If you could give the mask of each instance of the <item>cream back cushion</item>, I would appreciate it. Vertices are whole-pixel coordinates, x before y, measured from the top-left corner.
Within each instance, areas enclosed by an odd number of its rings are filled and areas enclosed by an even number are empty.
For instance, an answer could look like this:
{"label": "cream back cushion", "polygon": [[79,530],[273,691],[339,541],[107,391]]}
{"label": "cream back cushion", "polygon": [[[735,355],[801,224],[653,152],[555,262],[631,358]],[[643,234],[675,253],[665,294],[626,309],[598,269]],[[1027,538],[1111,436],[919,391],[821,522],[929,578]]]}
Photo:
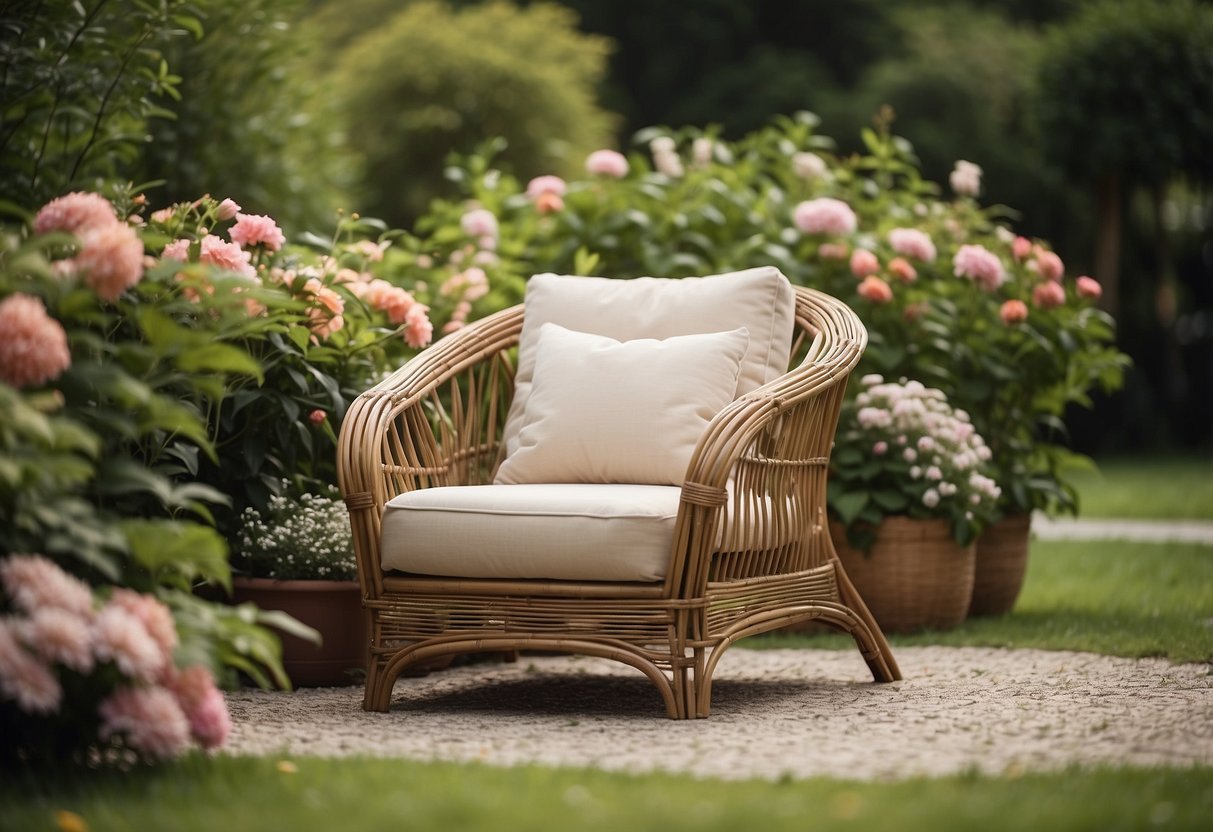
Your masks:
{"label": "cream back cushion", "polygon": [[645,277],[630,280],[538,274],[527,283],[524,322],[520,337],[514,396],[503,434],[507,455],[516,451],[535,369],[536,351],[541,330],[546,323],[556,323],[568,329],[607,336],[623,342],[640,338],[660,339],[691,334],[727,331],[742,327],[749,331],[749,345],[741,362],[733,399],[783,375],[788,370],[794,326],[795,294],[787,278],[775,267],[763,267],[713,276],[672,279]]}
{"label": "cream back cushion", "polygon": [[741,328],[730,331],[621,342],[606,336],[573,331],[549,322],[542,327],[538,341],[531,388],[522,420],[517,447],[502,463],[494,481],[499,484],[546,483],[626,483],[660,485],[681,485],[696,444],[712,419],[734,396],[741,362],[750,341],[747,329]]}

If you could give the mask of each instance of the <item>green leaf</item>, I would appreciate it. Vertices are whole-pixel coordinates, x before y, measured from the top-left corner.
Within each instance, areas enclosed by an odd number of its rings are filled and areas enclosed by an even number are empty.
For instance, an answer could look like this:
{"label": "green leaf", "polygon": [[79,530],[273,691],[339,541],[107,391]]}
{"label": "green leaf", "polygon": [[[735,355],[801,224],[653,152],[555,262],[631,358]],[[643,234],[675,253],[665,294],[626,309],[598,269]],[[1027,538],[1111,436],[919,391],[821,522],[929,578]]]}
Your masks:
{"label": "green leaf", "polygon": [[874,502],[888,513],[895,514],[902,512],[909,506],[910,502],[908,497],[901,492],[884,490],[873,491],[871,497]]}
{"label": "green leaf", "polygon": [[231,345],[219,343],[210,343],[186,349],[179,357],[177,363],[180,368],[188,372],[230,372],[253,376],[260,384],[265,380],[260,364],[246,352]]}
{"label": "green leaf", "polygon": [[158,583],[188,589],[197,579],[203,579],[230,589],[230,568],[228,564],[228,546],[215,529],[197,524],[173,520],[139,519],[123,520],[120,526],[132,553],[137,562],[150,571]]}
{"label": "green leaf", "polygon": [[838,515],[845,526],[853,523],[868,504],[870,499],[869,493],[864,491],[843,492],[836,498],[831,500],[830,506]]}

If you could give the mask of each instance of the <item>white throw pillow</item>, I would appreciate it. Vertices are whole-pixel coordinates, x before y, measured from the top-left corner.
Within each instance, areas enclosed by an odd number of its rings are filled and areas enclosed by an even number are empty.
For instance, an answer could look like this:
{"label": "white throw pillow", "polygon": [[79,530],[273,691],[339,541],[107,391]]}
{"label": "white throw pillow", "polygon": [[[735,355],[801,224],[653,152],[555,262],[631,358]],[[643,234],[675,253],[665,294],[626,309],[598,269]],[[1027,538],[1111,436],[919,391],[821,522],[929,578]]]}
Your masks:
{"label": "white throw pillow", "polygon": [[618,483],[681,485],[697,442],[714,416],[734,398],[740,365],[750,340],[747,330],[626,341],[570,330],[550,322],[543,327],[538,338],[532,387],[522,420],[517,449],[504,460],[494,481],[499,484],[546,483]]}
{"label": "white throw pillow", "polygon": [[514,394],[503,434],[507,455],[515,452],[531,385],[537,340],[544,324],[553,322],[571,330],[602,335],[623,341],[726,331],[744,326],[750,333],[750,342],[741,364],[734,399],[788,372],[794,326],[795,292],[787,278],[778,269],[769,266],[707,277],[617,279],[539,274],[529,280],[526,291],[524,321],[520,336]]}

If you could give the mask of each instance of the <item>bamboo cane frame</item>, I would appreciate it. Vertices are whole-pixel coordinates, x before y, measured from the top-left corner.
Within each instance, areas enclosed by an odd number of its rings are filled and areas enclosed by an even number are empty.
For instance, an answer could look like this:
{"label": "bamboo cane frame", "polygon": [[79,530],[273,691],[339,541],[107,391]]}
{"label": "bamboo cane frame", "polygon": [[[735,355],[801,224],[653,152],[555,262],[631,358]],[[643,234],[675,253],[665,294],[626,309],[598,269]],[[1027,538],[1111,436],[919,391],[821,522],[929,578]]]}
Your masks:
{"label": "bamboo cane frame", "polygon": [[796,287],[797,351],[805,355],[790,372],[729,404],[711,422],[694,451],[684,483],[668,573],[663,581],[648,584],[444,578],[383,573],[379,566],[379,537],[384,504],[399,493],[429,486],[488,484],[503,456],[500,435],[513,390],[512,352],[522,330],[523,306],[512,307],[470,325],[441,340],[353,402],[344,421],[338,445],[338,481],[349,508],[360,584],[371,633],[364,709],[387,711],[395,679],[408,666],[459,653],[535,649],[601,656],[632,665],[654,682],[672,719],[709,716],[712,678],[723,653],[741,638],[813,619],[852,635],[876,682],[902,678],[886,639],[846,575],[831,542],[825,515],[828,461],[847,380],[867,344],[867,333],[856,315],[841,302],[815,290]]}

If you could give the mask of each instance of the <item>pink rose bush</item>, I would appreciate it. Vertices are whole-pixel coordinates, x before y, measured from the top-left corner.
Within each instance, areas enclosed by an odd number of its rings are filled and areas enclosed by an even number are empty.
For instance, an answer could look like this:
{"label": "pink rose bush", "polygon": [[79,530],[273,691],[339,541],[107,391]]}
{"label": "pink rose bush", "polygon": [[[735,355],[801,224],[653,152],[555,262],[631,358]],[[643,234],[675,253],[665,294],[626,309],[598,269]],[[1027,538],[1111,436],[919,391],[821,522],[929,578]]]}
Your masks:
{"label": "pink rose bush", "polygon": [[178,637],[169,608],[151,596],[118,587],[97,598],[89,587],[41,555],[14,554],[0,560],[0,583],[8,612],[0,620],[0,718],[9,752],[35,754],[44,751],[49,732],[62,731],[56,743],[80,754],[127,750],[150,762],[179,756],[191,748],[214,749],[222,746],[230,731],[230,720],[224,699],[209,669],[199,664],[178,670],[172,658]]}
{"label": "pink rose bush", "polygon": [[804,234],[826,234],[840,236],[851,234],[857,229],[858,221],[855,212],[846,202],[837,199],[824,197],[800,203],[794,209],[792,219],[796,227]]}
{"label": "pink rose bush", "polygon": [[16,293],[0,301],[0,368],[0,381],[17,388],[39,386],[57,377],[71,365],[71,359],[65,330],[59,322],[49,316],[41,300],[21,293]]}
{"label": "pink rose bush", "polygon": [[619,179],[627,176],[630,167],[626,157],[616,151],[609,149],[603,149],[592,152],[586,159],[586,170],[590,175]]}

